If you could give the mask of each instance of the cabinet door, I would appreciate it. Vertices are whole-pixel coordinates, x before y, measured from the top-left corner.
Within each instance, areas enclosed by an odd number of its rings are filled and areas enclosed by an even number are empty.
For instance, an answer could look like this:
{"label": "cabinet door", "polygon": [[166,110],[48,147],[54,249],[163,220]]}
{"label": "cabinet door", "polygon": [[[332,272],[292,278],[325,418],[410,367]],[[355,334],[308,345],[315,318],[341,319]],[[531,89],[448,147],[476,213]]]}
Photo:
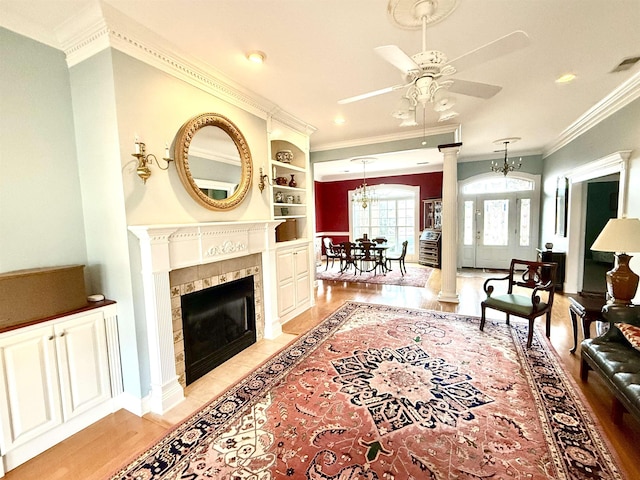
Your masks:
{"label": "cabinet door", "polygon": [[302,248],[299,248],[294,254],[295,272],[296,278],[295,282],[296,286],[295,290],[296,294],[296,307],[310,300],[311,289],[309,279],[309,263],[310,259],[308,245]]}
{"label": "cabinet door", "polygon": [[13,335],[6,335],[0,339],[0,416],[2,424],[2,451],[6,452],[15,446],[23,444],[62,423],[55,341],[54,342],[53,327],[49,326]]}
{"label": "cabinet door", "polygon": [[281,316],[286,314],[293,310],[296,306],[295,293],[295,276],[294,249],[278,250],[276,257],[276,264],[278,283],[278,312]]}
{"label": "cabinet door", "polygon": [[109,370],[104,321],[102,312],[96,312],[54,325],[57,344],[63,409],[65,421],[110,398],[111,394],[110,389]]}

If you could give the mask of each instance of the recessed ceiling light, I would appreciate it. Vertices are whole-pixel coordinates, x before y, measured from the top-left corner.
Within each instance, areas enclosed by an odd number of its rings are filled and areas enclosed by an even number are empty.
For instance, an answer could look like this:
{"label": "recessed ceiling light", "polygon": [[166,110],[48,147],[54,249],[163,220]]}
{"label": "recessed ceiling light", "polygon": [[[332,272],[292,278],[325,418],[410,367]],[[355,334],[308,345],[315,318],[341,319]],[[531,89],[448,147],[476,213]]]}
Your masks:
{"label": "recessed ceiling light", "polygon": [[334,119],[334,123],[337,125],[343,125],[346,121],[343,117],[339,116]]}
{"label": "recessed ceiling light", "polygon": [[576,75],[572,73],[566,73],[557,78],[555,81],[558,84],[567,84],[573,81],[576,77]]}
{"label": "recessed ceiling light", "polygon": [[258,51],[252,51],[248,53],[247,53],[246,57],[250,62],[258,64],[263,64],[266,59],[266,55],[264,52]]}

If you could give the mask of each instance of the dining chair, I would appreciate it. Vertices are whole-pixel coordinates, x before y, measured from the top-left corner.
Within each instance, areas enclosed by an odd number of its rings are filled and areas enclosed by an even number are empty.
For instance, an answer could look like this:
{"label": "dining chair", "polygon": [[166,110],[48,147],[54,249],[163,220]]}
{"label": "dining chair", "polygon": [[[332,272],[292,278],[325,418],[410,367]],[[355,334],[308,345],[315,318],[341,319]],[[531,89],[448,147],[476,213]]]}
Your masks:
{"label": "dining chair", "polygon": [[326,261],[325,272],[328,268],[329,260],[331,260],[331,264],[333,269],[335,259],[341,259],[340,249],[333,245],[331,238],[327,237],[323,237],[323,242],[325,249]]}
{"label": "dining chair", "polygon": [[374,243],[370,241],[363,241],[358,244],[359,252],[360,273],[364,272],[369,272],[373,271],[375,276],[377,269],[378,265],[377,254],[378,252],[374,250]]}
{"label": "dining chair", "polygon": [[340,271],[343,272],[347,270],[352,266],[354,267],[354,270],[358,270],[357,263],[359,259],[355,249],[356,245],[348,241],[340,243]]}
{"label": "dining chair", "polygon": [[386,256],[387,271],[391,271],[391,261],[398,261],[400,271],[403,277],[406,272],[405,258],[407,253],[408,241],[406,240],[402,242],[402,249],[400,254],[396,256]]}
{"label": "dining chair", "polygon": [[[512,259],[510,264],[509,273],[503,277],[490,278],[485,281],[483,288],[487,296],[485,300],[481,302],[481,315],[480,330],[483,330],[485,323],[485,311],[487,307],[506,313],[506,323],[509,324],[510,315],[528,319],[529,325],[527,348],[531,346],[535,319],[542,315],[546,315],[546,337],[550,336],[551,313],[554,298],[557,263],[551,262],[537,262],[524,260]],[[494,295],[494,282],[508,281],[506,294]]]}

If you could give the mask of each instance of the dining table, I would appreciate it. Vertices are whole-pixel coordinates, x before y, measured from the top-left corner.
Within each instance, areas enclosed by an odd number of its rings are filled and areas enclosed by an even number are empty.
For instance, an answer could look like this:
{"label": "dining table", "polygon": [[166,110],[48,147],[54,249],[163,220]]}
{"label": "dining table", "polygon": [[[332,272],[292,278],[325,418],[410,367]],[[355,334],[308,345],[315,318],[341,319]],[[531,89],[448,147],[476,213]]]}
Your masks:
{"label": "dining table", "polygon": [[376,276],[379,267],[382,274],[386,274],[388,270],[386,263],[386,258],[385,253],[390,247],[387,245],[374,243],[360,242],[351,242],[350,252],[346,252],[343,245],[340,245],[342,258],[340,271],[344,273],[352,264],[356,272],[373,272]]}

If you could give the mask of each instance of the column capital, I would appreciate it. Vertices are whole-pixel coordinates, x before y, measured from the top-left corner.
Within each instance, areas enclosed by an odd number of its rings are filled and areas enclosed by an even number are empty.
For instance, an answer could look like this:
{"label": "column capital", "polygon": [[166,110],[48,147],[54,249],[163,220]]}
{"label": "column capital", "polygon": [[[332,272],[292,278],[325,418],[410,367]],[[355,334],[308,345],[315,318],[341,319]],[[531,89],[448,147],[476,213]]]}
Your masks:
{"label": "column capital", "polygon": [[459,149],[462,145],[461,141],[457,143],[446,144],[438,145],[438,148],[441,153],[443,150],[456,148]]}

